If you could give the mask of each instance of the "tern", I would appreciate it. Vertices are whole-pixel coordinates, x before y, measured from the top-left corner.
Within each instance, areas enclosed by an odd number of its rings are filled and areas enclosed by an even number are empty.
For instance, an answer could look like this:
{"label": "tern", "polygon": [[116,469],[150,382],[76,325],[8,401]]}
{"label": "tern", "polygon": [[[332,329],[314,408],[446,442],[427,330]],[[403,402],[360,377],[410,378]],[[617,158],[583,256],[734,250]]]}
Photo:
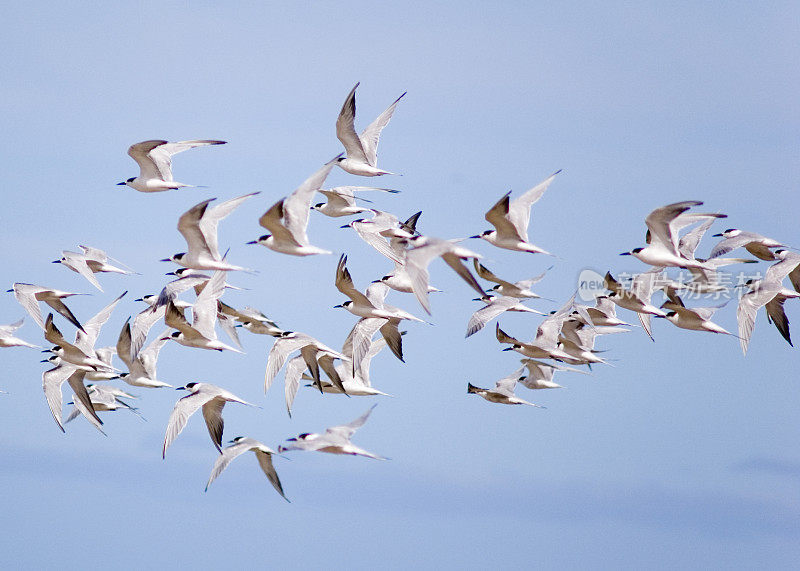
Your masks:
{"label": "tern", "polygon": [[[117,388],[103,385],[87,384],[86,389],[91,401],[92,407],[94,412],[122,410],[129,410],[144,420],[137,408],[131,406],[122,399],[125,398],[138,398]],[[65,424],[73,420],[82,414],[99,430],[103,432],[91,417],[91,414],[80,400],[73,394],[73,402],[67,404],[73,404],[73,410],[64,421]]]}
{"label": "tern", "polygon": [[162,450],[162,458],[165,458],[166,450],[181,432],[192,414],[202,407],[202,412],[211,438],[217,450],[221,452],[222,437],[224,425],[222,414],[223,408],[227,402],[233,402],[251,406],[256,406],[241,399],[228,391],[210,383],[191,382],[175,390],[189,390],[190,394],[178,400],[169,418]]}
{"label": "tern", "polygon": [[490,402],[502,404],[515,405],[527,405],[540,408],[546,408],[544,407],[527,401],[516,396],[514,390],[518,381],[524,378],[522,375],[524,368],[520,368],[508,376],[497,381],[494,389],[486,389],[478,387],[468,383],[468,394],[476,394]]}
{"label": "tern", "polygon": [[[693,258],[689,258],[683,255],[679,248],[678,226],[682,224],[692,224],[700,219],[696,217],[688,216],[676,222],[682,214],[694,206],[702,205],[702,201],[684,201],[657,208],[648,214],[645,221],[649,231],[650,243],[646,248],[636,248],[628,252],[624,252],[619,255],[631,255],[645,263],[657,267],[665,267],[672,266],[686,268],[700,268],[712,271],[714,268]],[[726,215],[717,215],[703,214],[702,217],[723,217]]]}
{"label": "tern", "polygon": [[336,122],[336,131],[337,137],[345,147],[346,157],[339,157],[336,162],[342,169],[351,174],[362,176],[378,176],[388,174],[396,174],[377,168],[377,149],[381,132],[391,119],[397,104],[406,94],[405,92],[399,97],[358,136],[355,130],[354,123],[356,111],[355,92],[360,82],[352,88],[345,101]]}
{"label": "tern", "polygon": [[655,288],[655,282],[662,270],[660,267],[638,275],[634,278],[631,290],[625,289],[608,271],[604,279],[606,289],[610,290],[608,298],[615,304],[638,314],[643,328],[650,338],[653,339],[649,315],[655,315],[659,317],[666,317],[666,313],[650,303],[652,293]]}
{"label": "tern", "polygon": [[269,318],[262,312],[251,307],[245,307],[240,310],[235,309],[220,301],[218,309],[220,313],[228,315],[241,324],[242,327],[255,334],[266,335],[278,337],[285,331],[278,327],[277,323]]}
{"label": "tern", "polygon": [[337,159],[332,159],[307,179],[287,197],[278,201],[263,214],[258,223],[272,233],[263,235],[256,240],[248,242],[248,244],[259,244],[277,252],[297,256],[304,256],[320,254],[330,254],[331,252],[311,245],[307,235],[307,229],[311,202],[315,193],[320,189]]}
{"label": "tern", "polygon": [[169,142],[165,140],[149,140],[131,145],[128,150],[128,154],[136,161],[140,168],[140,176],[130,178],[123,182],[117,183],[119,185],[126,185],[140,192],[157,192],[191,186],[173,180],[171,157],[176,154],[193,148],[203,146],[225,144],[225,141],[213,140],[194,140],[175,142]]}
{"label": "tern", "polygon": [[501,295],[496,297],[484,296],[475,300],[484,302],[487,305],[473,313],[468,323],[465,337],[469,337],[484,328],[486,324],[506,311],[525,312],[534,313],[540,315],[546,315],[541,312],[523,305],[518,297],[506,296]]}
{"label": "tern", "polygon": [[75,402],[80,402],[83,406],[79,409],[96,428],[102,432],[100,427],[103,423],[94,410],[90,397],[84,384],[85,371],[81,370],[70,364],[62,364],[43,373],[42,378],[43,389],[49,407],[54,419],[61,431],[65,432],[62,420],[62,396],[61,387],[66,380],[73,390]]}
{"label": "tern", "polygon": [[564,366],[557,364],[546,363],[535,359],[522,359],[521,362],[528,370],[527,376],[520,378],[518,382],[528,388],[534,390],[558,388],[564,388],[552,380],[556,371],[564,371],[575,372],[583,374],[590,374],[585,371]]}
{"label": "tern", "polygon": [[497,247],[517,251],[550,254],[546,251],[528,242],[528,230],[531,208],[542,196],[560,170],[554,173],[542,182],[524,193],[512,201],[510,199],[510,191],[501,198],[485,215],[485,220],[494,226],[496,230],[488,230],[471,238],[480,238]]}
{"label": "tern", "polygon": [[86,294],[71,293],[30,284],[22,283],[15,283],[8,292],[13,292],[17,300],[20,304],[43,330],[45,330],[45,323],[38,305],[38,301],[43,301],[61,315],[78,328],[82,330],[82,326],[62,300],[67,297]]}
{"label": "tern", "polygon": [[342,217],[370,211],[372,209],[357,206],[355,192],[375,190],[390,193],[398,193],[398,190],[372,187],[352,186],[342,186],[325,190],[321,189],[319,192],[328,198],[327,202],[314,205],[311,208],[329,217]]}
{"label": "tern", "polygon": [[230,441],[230,446],[225,447],[217,458],[213,467],[205,489],[207,491],[212,482],[221,474],[232,460],[249,451],[253,451],[263,472],[277,492],[288,502],[283,490],[280,480],[273,466],[272,457],[276,452],[262,443],[254,439],[240,436]]}
{"label": "tern", "polygon": [[776,327],[785,340],[792,346],[789,328],[789,322],[783,306],[787,299],[800,297],[800,293],[784,288],[779,281],[768,281],[766,278],[762,280],[747,280],[744,285],[750,288],[750,291],[741,296],[737,310],[737,316],[740,345],[745,356],[755,324],[755,315],[761,307],[765,307],[768,318]]}
{"label": "tern", "polygon": [[165,321],[166,325],[178,330],[165,339],[171,339],[185,346],[218,351],[229,350],[240,353],[241,351],[218,340],[215,328],[218,312],[218,300],[224,291],[226,273],[222,271],[217,271],[198,296],[192,306],[192,322],[190,326],[182,310],[178,309],[172,301],[167,303],[165,314]]}
{"label": "tern", "polygon": [[210,209],[208,204],[216,199],[209,199],[199,203],[180,216],[177,228],[187,243],[188,251],[175,254],[160,261],[171,261],[184,267],[199,270],[215,270],[232,271],[239,270],[252,272],[252,270],[227,263],[220,254],[217,239],[217,227],[219,222],[230,214],[245,200],[259,193],[253,192],[224,202]]}
{"label": "tern", "polygon": [[82,276],[101,292],[103,290],[94,274],[103,272],[108,273],[114,273],[130,275],[136,273],[131,271],[116,267],[108,263],[109,258],[105,252],[99,249],[81,245],[81,252],[62,251],[62,257],[58,260],[54,260],[53,263],[59,263]]}
{"label": "tern", "polygon": [[795,291],[800,292],[800,254],[794,253],[784,249],[778,249],[774,251],[774,257],[779,261],[768,268],[765,274],[765,281],[773,281],[782,282],[784,278],[788,276]]}
{"label": "tern", "polygon": [[328,428],[324,434],[310,433],[303,433],[296,437],[286,440],[292,444],[279,446],[278,452],[293,450],[299,450],[316,451],[334,454],[358,455],[381,460],[388,459],[367,451],[351,443],[350,439],[358,428],[364,425],[372,410],[378,405],[374,405],[361,416],[348,424]]}
{"label": "tern", "polygon": [[91,370],[115,370],[96,356],[93,348],[94,340],[92,337],[91,342],[81,342],[77,341],[74,345],[66,341],[61,333],[53,323],[53,313],[48,314],[46,322],[45,339],[55,346],[51,351],[60,357],[65,362],[76,366],[84,371]]}
{"label": "tern", "polygon": [[14,336],[14,332],[21,327],[24,321],[24,318],[8,325],[0,325],[0,348],[7,347],[22,346],[34,348],[39,348],[39,346],[27,342]]}
{"label": "tern", "polygon": [[535,293],[529,287],[541,281],[552,266],[539,275],[529,279],[512,283],[499,278],[475,258],[474,264],[477,275],[486,280],[497,284],[486,292],[495,292],[499,295],[520,298],[540,298],[542,297]]}
{"label": "tern", "polygon": [[744,247],[747,251],[761,260],[772,261],[776,259],[772,251],[773,248],[786,247],[778,241],[752,232],[743,231],[735,228],[730,228],[713,236],[723,238],[712,250],[709,256],[712,259],[725,254],[740,247]]}
{"label": "tern", "polygon": [[347,359],[344,355],[321,343],[312,337],[303,333],[287,331],[277,338],[268,355],[264,385],[265,394],[268,391],[274,379],[287,360],[289,355],[298,349],[304,361],[311,372],[316,385],[321,388],[321,382],[319,372],[320,366],[336,385],[343,390],[339,376],[332,363],[333,358]]}
{"label": "tern", "polygon": [[128,368],[129,372],[120,374],[119,378],[130,385],[151,388],[168,387],[172,386],[157,379],[156,366],[159,352],[166,342],[169,330],[165,330],[158,338],[143,349],[132,355],[131,345],[132,339],[129,319],[124,325],[119,336],[116,347],[118,355]]}
{"label": "tern", "polygon": [[406,224],[401,223],[395,215],[375,209],[369,209],[373,216],[369,219],[360,219],[354,220],[340,228],[353,228],[359,236],[363,240],[377,251],[397,264],[403,264],[405,260],[404,249],[405,245],[392,239],[403,239],[415,237],[415,231],[408,228]]}

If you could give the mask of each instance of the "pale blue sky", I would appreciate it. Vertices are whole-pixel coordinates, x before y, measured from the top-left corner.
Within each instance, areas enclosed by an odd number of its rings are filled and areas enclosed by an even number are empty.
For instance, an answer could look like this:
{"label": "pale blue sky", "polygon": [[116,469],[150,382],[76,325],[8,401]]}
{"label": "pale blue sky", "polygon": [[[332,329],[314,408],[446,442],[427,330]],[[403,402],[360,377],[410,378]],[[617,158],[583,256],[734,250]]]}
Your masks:
{"label": "pale blue sky", "polygon": [[[560,257],[526,256],[471,242],[494,271],[522,280],[555,265],[537,291],[560,302],[571,296],[581,269],[639,271],[645,266],[617,254],[643,244],[645,214],[657,206],[689,198],[730,216],[715,231],[736,225],[800,246],[797,225],[800,185],[798,46],[800,13],[796,4],[525,3],[374,3],[148,2],[124,5],[28,3],[5,7],[0,104],[5,121],[0,153],[5,290],[17,280],[93,294],[69,304],[85,320],[122,291],[129,290],[99,341],[113,345],[124,319],[141,309],[132,299],[159,289],[169,265],[155,261],[185,248],[175,226],[179,214],[202,199],[262,192],[220,225],[220,243],[231,247],[230,260],[261,272],[229,278],[247,291],[225,294],[227,303],[256,306],[285,326],[339,347],[355,318],[331,307],[343,300],[332,284],[338,254],[346,251],[357,286],[384,275],[392,266],[332,220],[312,213],[309,236],[337,254],[299,260],[244,243],[264,233],[256,219],[341,149],[333,126],[343,98],[359,80],[357,125],[364,126],[401,93],[408,91],[381,140],[380,165],[404,176],[379,179],[403,193],[376,197],[376,206],[404,217],[423,209],[420,230],[438,237],[470,236],[488,228],[482,214],[506,191],[523,192],[557,169],[564,169],[532,212],[531,240]],[[615,366],[557,378],[567,389],[520,393],[547,410],[498,406],[466,394],[467,381],[485,387],[517,368],[517,355],[501,351],[490,329],[463,340],[475,295],[442,264],[431,266],[432,282],[446,292],[432,297],[434,326],[410,324],[405,340],[406,365],[387,354],[373,360],[372,382],[396,398],[383,398],[354,441],[392,461],[298,453],[274,461],[291,504],[279,499],[248,455],[234,462],[206,494],[202,491],[216,455],[201,419],[193,417],[162,462],[160,452],[166,420],[179,393],[136,389],[147,423],[124,413],[105,414],[108,439],[80,419],[59,433],[42,395],[40,353],[22,348],[1,350],[0,405],[4,523],[0,537],[3,560],[15,568],[140,568],[145,566],[347,568],[471,568],[535,566],[549,568],[791,568],[800,557],[800,484],[798,355],[760,314],[746,359],[734,338],[689,332],[654,323],[655,344],[639,330],[598,341]],[[213,382],[264,408],[225,407],[226,439],[242,434],[276,446],[285,438],[353,420],[377,400],[299,393],[292,420],[284,411],[282,374],[265,398],[261,382],[271,338],[243,335],[247,355],[217,354],[170,345],[160,354],[159,377],[177,386],[196,379]],[[227,139],[229,145],[184,153],[174,160],[177,180],[209,187],[148,196],[114,184],[138,173],[127,145],[148,139]],[[105,295],[51,260],[82,242],[100,247],[143,274],[135,277],[102,276]],[[533,338],[538,319],[503,315],[502,328],[523,339]],[[0,302],[0,324],[13,322],[24,314],[10,294]],[[723,328],[736,329],[734,302],[717,314]],[[393,293],[390,302],[421,315],[414,298]],[[38,328],[28,318],[19,336],[43,344]],[[337,168],[328,185],[361,183]],[[797,302],[786,306],[793,327],[800,319]]]}

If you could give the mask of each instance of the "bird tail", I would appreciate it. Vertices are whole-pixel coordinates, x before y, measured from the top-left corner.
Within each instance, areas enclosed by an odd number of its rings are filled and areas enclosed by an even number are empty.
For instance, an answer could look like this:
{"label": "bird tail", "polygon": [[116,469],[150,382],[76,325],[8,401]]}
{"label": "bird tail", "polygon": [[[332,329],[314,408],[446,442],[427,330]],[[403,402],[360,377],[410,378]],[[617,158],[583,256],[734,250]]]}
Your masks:
{"label": "bird tail", "polygon": [[468,382],[468,394],[470,394],[477,393],[479,390],[479,388],[475,386]]}

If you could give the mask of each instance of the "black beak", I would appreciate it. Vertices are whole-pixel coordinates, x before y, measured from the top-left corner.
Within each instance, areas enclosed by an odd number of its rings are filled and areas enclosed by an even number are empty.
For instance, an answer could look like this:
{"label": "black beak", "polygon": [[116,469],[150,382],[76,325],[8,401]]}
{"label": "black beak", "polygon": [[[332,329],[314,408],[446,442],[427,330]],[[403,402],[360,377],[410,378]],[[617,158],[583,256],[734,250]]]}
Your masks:
{"label": "black beak", "polygon": [[169,262],[173,260],[169,259],[161,259],[158,261],[165,262]]}
{"label": "black beak", "polygon": [[627,255],[632,255],[631,252],[625,252],[618,255],[624,256]]}
{"label": "black beak", "polygon": [[716,234],[713,234],[712,237],[722,237],[722,234],[720,233]]}
{"label": "black beak", "polygon": [[116,185],[121,186],[127,185],[126,184],[126,182],[118,182],[120,183],[116,183]]}
{"label": "black beak", "polygon": [[255,241],[249,241],[245,243],[249,245],[257,244],[259,242]]}

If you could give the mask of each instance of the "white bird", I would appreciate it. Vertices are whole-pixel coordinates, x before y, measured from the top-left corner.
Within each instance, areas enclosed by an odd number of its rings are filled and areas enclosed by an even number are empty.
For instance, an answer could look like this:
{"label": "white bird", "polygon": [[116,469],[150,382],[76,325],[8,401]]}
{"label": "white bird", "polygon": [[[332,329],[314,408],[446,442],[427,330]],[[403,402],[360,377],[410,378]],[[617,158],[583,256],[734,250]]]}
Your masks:
{"label": "white bird", "polygon": [[751,232],[743,231],[735,228],[731,228],[712,236],[723,238],[712,250],[709,256],[712,259],[725,254],[740,247],[745,247],[746,250],[761,260],[772,261],[776,259],[771,249],[785,246],[776,240]]}
{"label": "white bird", "polygon": [[222,271],[217,271],[198,296],[192,306],[192,324],[190,325],[186,319],[182,310],[178,309],[172,301],[167,303],[165,314],[165,321],[166,325],[178,330],[167,337],[184,346],[218,351],[229,350],[240,353],[241,351],[218,340],[215,328],[218,312],[218,300],[224,291],[226,273]]}
{"label": "white bird", "polygon": [[97,336],[82,337],[76,336],[76,344],[68,343],[61,333],[53,323],[53,315],[51,312],[46,319],[45,339],[54,345],[54,348],[50,350],[61,358],[65,362],[75,366],[85,372],[89,370],[106,371],[115,371],[115,369],[97,357],[93,348],[94,342]]}
{"label": "white bird", "polygon": [[406,252],[405,267],[412,284],[413,292],[425,311],[431,314],[428,296],[429,289],[429,278],[428,267],[435,258],[440,257],[468,284],[483,297],[485,293],[463,261],[470,258],[480,258],[480,255],[458,245],[458,240],[443,240],[426,236],[417,236],[401,240],[410,247]]}
{"label": "white bird", "polygon": [[800,254],[794,253],[784,249],[778,249],[774,251],[774,257],[779,261],[768,268],[765,274],[765,281],[773,281],[782,282],[784,278],[788,276],[795,291],[800,292]]}
{"label": "white bird", "polygon": [[646,248],[636,248],[628,252],[624,252],[619,255],[632,255],[644,263],[657,267],[665,267],[672,266],[686,268],[702,268],[708,270],[715,269],[709,265],[684,255],[679,248],[679,228],[705,218],[726,216],[709,214],[679,217],[693,206],[703,205],[702,201],[683,201],[654,209],[645,219],[649,232],[650,242]]}
{"label": "white bird", "polygon": [[256,406],[243,400],[224,389],[209,383],[190,382],[183,387],[179,387],[175,390],[189,390],[190,394],[180,399],[176,403],[168,421],[162,451],[162,458],[164,458],[166,450],[181,432],[192,414],[202,407],[202,412],[212,441],[217,449],[221,452],[222,437],[224,425],[222,414],[223,408],[227,402],[234,402],[250,406]]}
{"label": "white bird", "polygon": [[126,321],[120,333],[116,347],[118,355],[128,368],[129,373],[121,373],[118,377],[129,385],[152,388],[167,387],[173,386],[157,379],[156,367],[159,352],[167,341],[166,335],[170,332],[166,330],[145,348],[132,355],[131,346],[132,340],[130,322]]}
{"label": "white bird", "polygon": [[253,451],[263,472],[277,492],[288,502],[276,471],[273,466],[272,457],[276,452],[262,443],[254,439],[239,436],[230,441],[231,445],[222,449],[221,454],[217,457],[205,489],[207,491],[212,482],[221,474],[232,460],[248,451]]}
{"label": "white bird", "polygon": [[710,320],[714,313],[724,305],[713,307],[699,307],[687,308],[682,300],[677,294],[673,288],[669,287],[666,290],[668,300],[662,304],[661,309],[667,310],[666,319],[678,327],[684,329],[709,332],[730,335],[734,335]]}
{"label": "white bird", "polygon": [[377,149],[381,132],[393,115],[396,105],[405,94],[405,92],[399,97],[377,118],[358,135],[355,130],[354,123],[356,111],[355,92],[360,82],[354,86],[344,102],[336,123],[336,131],[337,137],[345,147],[346,157],[337,158],[337,164],[348,173],[361,176],[378,176],[388,174],[396,174],[377,168]]}
{"label": "white bird", "polygon": [[280,336],[284,331],[278,327],[277,323],[272,320],[262,312],[251,307],[244,307],[240,311],[220,301],[218,307],[220,313],[230,316],[235,320],[240,323],[242,327],[255,334],[268,335],[275,337]]}
{"label": "white bird", "polygon": [[361,239],[377,251],[391,260],[396,264],[403,264],[405,260],[404,244],[393,240],[411,238],[415,236],[414,231],[402,222],[393,214],[370,208],[373,217],[368,219],[363,218],[354,220],[340,228],[353,228]]}
{"label": "white bird", "polygon": [[660,309],[652,305],[650,301],[657,277],[663,269],[658,267],[653,270],[639,274],[634,278],[631,290],[625,289],[608,271],[604,279],[606,288],[610,291],[608,298],[615,304],[638,314],[643,328],[650,338],[653,339],[649,315],[655,315],[659,317],[666,317],[666,313]]}
{"label": "white bird", "polygon": [[70,364],[62,364],[44,372],[42,376],[42,386],[49,407],[54,419],[61,431],[65,432],[62,420],[62,395],[61,388],[65,380],[68,382],[74,393],[75,402],[83,404],[80,410],[93,425],[102,432],[100,427],[103,423],[94,410],[90,397],[84,383],[85,370],[81,370]]}
{"label": "white bird", "polygon": [[337,159],[332,159],[307,179],[287,197],[278,201],[259,218],[259,224],[272,233],[263,235],[256,240],[248,242],[248,244],[260,244],[276,252],[298,256],[305,256],[319,254],[330,254],[331,252],[311,245],[307,235],[307,229],[311,205],[314,195],[321,187]]}
{"label": "white bird", "polygon": [[157,192],[191,186],[174,181],[172,173],[172,164],[171,157],[176,154],[193,148],[203,146],[225,144],[225,141],[211,140],[192,140],[176,142],[169,142],[165,140],[148,140],[131,145],[128,150],[128,154],[136,161],[140,168],[139,176],[130,178],[123,182],[117,183],[119,185],[126,185],[140,192]]}
{"label": "white bird", "polygon": [[38,346],[27,342],[14,336],[14,332],[21,327],[24,321],[24,318],[8,325],[0,325],[0,348],[4,347],[25,346],[25,347],[38,348]]}
{"label": "white bird", "polygon": [[304,433],[286,441],[293,443],[287,446],[279,446],[278,453],[290,450],[299,450],[316,451],[334,454],[358,455],[383,460],[388,459],[374,454],[352,444],[350,440],[357,429],[363,425],[376,405],[374,405],[361,416],[348,424],[328,428],[324,434],[310,433]]}
{"label": "white bird", "polygon": [[500,295],[495,297],[485,296],[477,300],[484,302],[486,305],[474,313],[469,320],[465,337],[469,337],[484,328],[486,324],[506,311],[525,312],[534,313],[540,315],[546,315],[541,312],[523,305],[518,297]]}
{"label": "white bird", "polygon": [[477,387],[468,382],[468,394],[476,394],[490,402],[502,404],[515,405],[523,404],[540,408],[546,408],[544,407],[527,401],[516,396],[514,391],[517,381],[521,379],[524,368],[520,368],[508,376],[497,381],[494,389],[488,389]]}
{"label": "white bird", "polygon": [[546,251],[530,243],[528,239],[528,230],[531,208],[542,196],[560,170],[554,173],[542,182],[510,202],[510,192],[503,196],[485,215],[485,219],[494,226],[496,230],[488,230],[471,238],[480,238],[497,247],[517,251],[550,254]]}
{"label": "white bird", "polygon": [[[343,389],[339,376],[332,364],[333,358],[346,359],[344,355],[321,343],[312,337],[303,333],[287,331],[277,338],[269,353],[267,361],[264,384],[265,393],[268,391],[274,379],[287,360],[289,355],[295,351],[299,350],[317,386],[322,387],[318,368],[322,367],[326,374],[330,377],[332,381]],[[326,355],[331,359],[320,359]]]}
{"label": "white bird", "polygon": [[179,217],[177,228],[187,243],[188,251],[175,254],[160,261],[172,261],[184,267],[197,270],[252,271],[246,268],[229,264],[219,252],[217,233],[217,227],[220,221],[229,215],[245,200],[260,192],[254,192],[224,202],[210,209],[208,204],[216,199],[206,200],[194,206]]}
{"label": "white bird", "polygon": [[556,371],[564,371],[575,372],[583,374],[588,374],[587,372],[553,363],[554,364],[547,363],[534,359],[522,359],[521,362],[528,370],[527,376],[519,378],[518,382],[528,388],[534,390],[558,388],[564,388],[552,380]]}
{"label": "white bird", "polygon": [[783,305],[787,299],[800,297],[800,293],[786,288],[778,281],[758,280],[750,279],[744,284],[751,290],[741,296],[737,310],[738,328],[741,348],[745,356],[755,324],[755,315],[761,307],[765,307],[769,321],[774,323],[779,332],[789,344],[793,346],[790,338],[789,323]]}
{"label": "white bird", "polygon": [[[319,192],[327,197],[327,202],[314,205],[310,208],[330,217],[340,217],[352,215],[370,211],[370,208],[357,206],[355,192],[374,190],[390,193],[398,193],[399,190],[372,187],[350,186],[341,186],[325,190],[320,188]],[[358,197],[366,202],[372,202],[365,199]]]}
{"label": "white bird", "polygon": [[20,304],[43,330],[45,330],[45,323],[38,305],[38,301],[43,301],[61,315],[78,328],[82,330],[82,326],[62,300],[68,297],[76,295],[87,295],[85,294],[71,293],[26,283],[15,283],[8,292],[13,292],[17,300]]}
{"label": "white bird", "polygon": [[[88,384],[86,389],[91,401],[93,411],[98,412],[104,411],[129,410],[144,420],[137,408],[131,406],[122,399],[125,398],[138,398],[114,387],[102,385]],[[73,402],[67,404],[73,404],[73,409],[64,421],[65,424],[73,420],[82,414],[89,419],[91,415],[81,401],[73,394]],[[92,424],[102,432],[98,426],[91,420]]]}
{"label": "white bird", "polygon": [[498,277],[476,259],[474,259],[474,264],[477,275],[485,280],[497,283],[488,292],[492,291],[502,296],[507,296],[519,298],[542,298],[529,288],[543,279],[549,269],[539,275],[532,278],[512,283]]}
{"label": "white bird", "polygon": [[[595,307],[587,307],[585,308],[590,318],[586,324],[590,324],[596,327],[632,326],[632,325],[618,318],[616,314],[616,305],[607,295],[600,295],[595,298]],[[573,315],[573,317],[580,319],[579,316]]]}
{"label": "white bird", "polygon": [[136,273],[131,271],[116,267],[109,263],[107,254],[102,250],[82,245],[80,245],[82,252],[62,251],[62,257],[58,260],[53,261],[53,263],[59,263],[82,276],[95,287],[102,292],[103,290],[94,274],[103,272],[106,273],[114,273],[130,275]]}

